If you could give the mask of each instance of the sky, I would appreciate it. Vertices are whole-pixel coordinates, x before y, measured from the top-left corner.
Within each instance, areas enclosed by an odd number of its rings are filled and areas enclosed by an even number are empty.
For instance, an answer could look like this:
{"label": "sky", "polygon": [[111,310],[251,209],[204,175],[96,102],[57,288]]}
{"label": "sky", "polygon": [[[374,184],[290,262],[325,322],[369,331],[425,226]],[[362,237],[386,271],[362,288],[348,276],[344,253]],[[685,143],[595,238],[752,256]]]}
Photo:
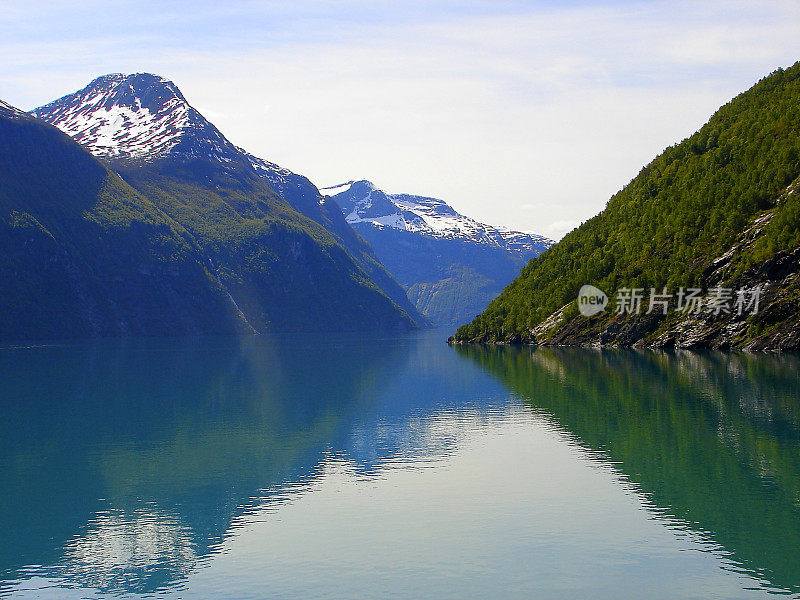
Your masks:
{"label": "sky", "polygon": [[474,2],[439,0],[400,2],[345,0],[275,2],[238,0],[154,1],[0,0],[0,99],[27,110],[84,87],[93,77],[112,72],[152,72],[174,80],[188,101],[234,142],[256,155],[303,174],[321,188],[353,179],[368,179],[386,191],[440,197],[464,214],[490,224],[535,232],[557,239],[601,210],[609,199],[666,147],[692,134],[723,104],[771,72],[800,60],[800,1],[582,1]]}

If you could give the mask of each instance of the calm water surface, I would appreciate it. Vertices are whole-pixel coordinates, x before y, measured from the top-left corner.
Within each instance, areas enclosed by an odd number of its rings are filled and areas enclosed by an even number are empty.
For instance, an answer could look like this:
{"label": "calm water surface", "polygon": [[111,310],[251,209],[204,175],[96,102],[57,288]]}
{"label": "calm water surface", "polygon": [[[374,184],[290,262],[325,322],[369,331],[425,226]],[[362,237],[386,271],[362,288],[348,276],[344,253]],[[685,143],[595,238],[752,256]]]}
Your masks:
{"label": "calm water surface", "polygon": [[449,348],[439,331],[405,338],[376,340],[345,337],[328,344],[318,337],[123,341],[0,350],[0,598],[41,598],[468,598],[731,598],[800,597],[800,362],[797,356],[496,348]]}

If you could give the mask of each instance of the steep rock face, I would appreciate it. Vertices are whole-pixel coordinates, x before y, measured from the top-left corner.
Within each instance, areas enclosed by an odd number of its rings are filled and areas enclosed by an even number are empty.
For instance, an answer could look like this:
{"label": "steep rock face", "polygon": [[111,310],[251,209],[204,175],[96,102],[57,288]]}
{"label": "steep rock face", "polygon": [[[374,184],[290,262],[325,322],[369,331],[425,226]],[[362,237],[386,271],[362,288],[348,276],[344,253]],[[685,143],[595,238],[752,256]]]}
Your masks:
{"label": "steep rock face", "polygon": [[61,132],[0,101],[0,278],[3,282],[3,292],[0,296],[0,339],[12,340],[155,333],[168,334],[245,332],[251,329],[202,261],[199,249],[184,229]]}
{"label": "steep rock face", "polygon": [[528,260],[552,245],[552,241],[535,234],[512,231],[483,224],[460,214],[442,200],[406,194],[387,194],[367,181],[356,181],[320,190],[332,197],[340,207],[348,222],[375,250],[379,258],[406,289],[408,296],[420,311],[438,325],[451,326],[475,315],[511,281]]}
{"label": "steep rock face", "polygon": [[325,227],[301,214],[271,188],[268,178],[254,168],[254,159],[230,142],[191,106],[172,82],[152,74],[116,75],[100,77],[81,90],[32,111],[35,116],[62,129],[116,171],[122,178],[187,230],[201,251],[206,266],[256,330],[380,330],[407,329],[416,326],[412,318],[385,294]]}
{"label": "steep rock face", "polygon": [[[664,151],[608,202],[606,209],[564,238],[560,243],[536,259],[473,321],[457,329],[454,342],[477,342],[744,348],[751,349],[797,349],[800,317],[797,275],[800,243],[800,203],[797,192],[800,173],[800,62],[788,69],[775,71],[719,109],[698,132]],[[606,292],[617,304],[591,317],[580,313],[577,301],[580,290],[588,284]],[[640,290],[649,300],[654,293],[667,293],[666,310],[625,309],[632,290]],[[759,310],[735,311],[736,301],[745,297],[748,303],[759,296]],[[695,290],[702,304],[688,308],[682,300],[681,291]]]}

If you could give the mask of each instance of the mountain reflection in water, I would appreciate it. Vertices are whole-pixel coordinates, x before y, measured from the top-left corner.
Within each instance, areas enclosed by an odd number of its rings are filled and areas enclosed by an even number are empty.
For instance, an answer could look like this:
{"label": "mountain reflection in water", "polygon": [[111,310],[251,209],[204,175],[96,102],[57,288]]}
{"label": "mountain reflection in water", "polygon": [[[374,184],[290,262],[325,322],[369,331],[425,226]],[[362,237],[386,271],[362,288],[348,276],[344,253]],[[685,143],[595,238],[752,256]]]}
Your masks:
{"label": "mountain reflection in water", "polygon": [[[530,514],[533,531],[524,541],[531,556],[537,555],[536,510],[525,480],[516,488],[480,490],[480,437],[511,424],[519,436],[536,427],[554,431],[581,456],[616,472],[625,486],[632,486],[647,514],[667,528],[699,536],[725,569],[742,573],[759,589],[800,593],[800,412],[797,357],[710,353],[674,353],[445,346],[438,332],[378,341],[346,336],[324,343],[312,336],[109,341],[48,347],[0,349],[0,482],[0,596],[56,589],[94,590],[98,596],[187,590],[188,581],[248,529],[319,489],[332,472],[342,474],[343,485],[390,481],[392,469],[430,470],[437,478],[461,469],[468,489],[511,502],[520,515]],[[412,518],[426,523],[436,509],[492,517],[493,505],[460,506],[470,498],[446,497],[447,506],[412,506]],[[382,543],[399,526],[387,517],[363,534],[367,544]],[[471,521],[487,538],[481,547],[512,547],[510,540]],[[526,592],[542,584],[522,573],[518,588]],[[592,494],[609,491],[587,488],[584,505],[591,508]],[[471,595],[450,581],[453,597]],[[343,528],[354,515],[338,512]],[[395,479],[392,494],[408,493]],[[634,516],[616,508],[622,522]],[[458,453],[472,447],[472,460]],[[413,564],[395,566],[414,574]],[[430,540],[446,533],[430,530]]]}

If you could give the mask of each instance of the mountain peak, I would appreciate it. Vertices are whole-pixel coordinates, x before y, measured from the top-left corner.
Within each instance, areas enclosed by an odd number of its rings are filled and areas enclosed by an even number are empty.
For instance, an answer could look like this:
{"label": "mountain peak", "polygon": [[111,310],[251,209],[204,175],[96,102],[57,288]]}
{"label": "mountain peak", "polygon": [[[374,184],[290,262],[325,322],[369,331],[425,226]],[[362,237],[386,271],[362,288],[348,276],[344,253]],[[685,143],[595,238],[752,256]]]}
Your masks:
{"label": "mountain peak", "polygon": [[351,225],[366,226],[382,229],[395,229],[434,238],[466,241],[492,247],[500,248],[523,255],[540,252],[554,243],[550,240],[538,235],[483,224],[461,214],[443,200],[436,198],[407,194],[387,194],[366,179],[321,189],[321,193],[330,194],[339,205]]}
{"label": "mountain peak", "polygon": [[[151,73],[139,73],[131,74],[113,73],[96,78],[84,88],[31,111],[34,116],[56,126],[74,138],[96,156],[104,158],[147,159],[157,158],[175,150],[188,134],[203,132],[201,137],[219,152],[226,145],[231,146],[214,127],[189,105],[176,85],[168,79]],[[183,153],[197,154],[190,149],[183,147]]]}

